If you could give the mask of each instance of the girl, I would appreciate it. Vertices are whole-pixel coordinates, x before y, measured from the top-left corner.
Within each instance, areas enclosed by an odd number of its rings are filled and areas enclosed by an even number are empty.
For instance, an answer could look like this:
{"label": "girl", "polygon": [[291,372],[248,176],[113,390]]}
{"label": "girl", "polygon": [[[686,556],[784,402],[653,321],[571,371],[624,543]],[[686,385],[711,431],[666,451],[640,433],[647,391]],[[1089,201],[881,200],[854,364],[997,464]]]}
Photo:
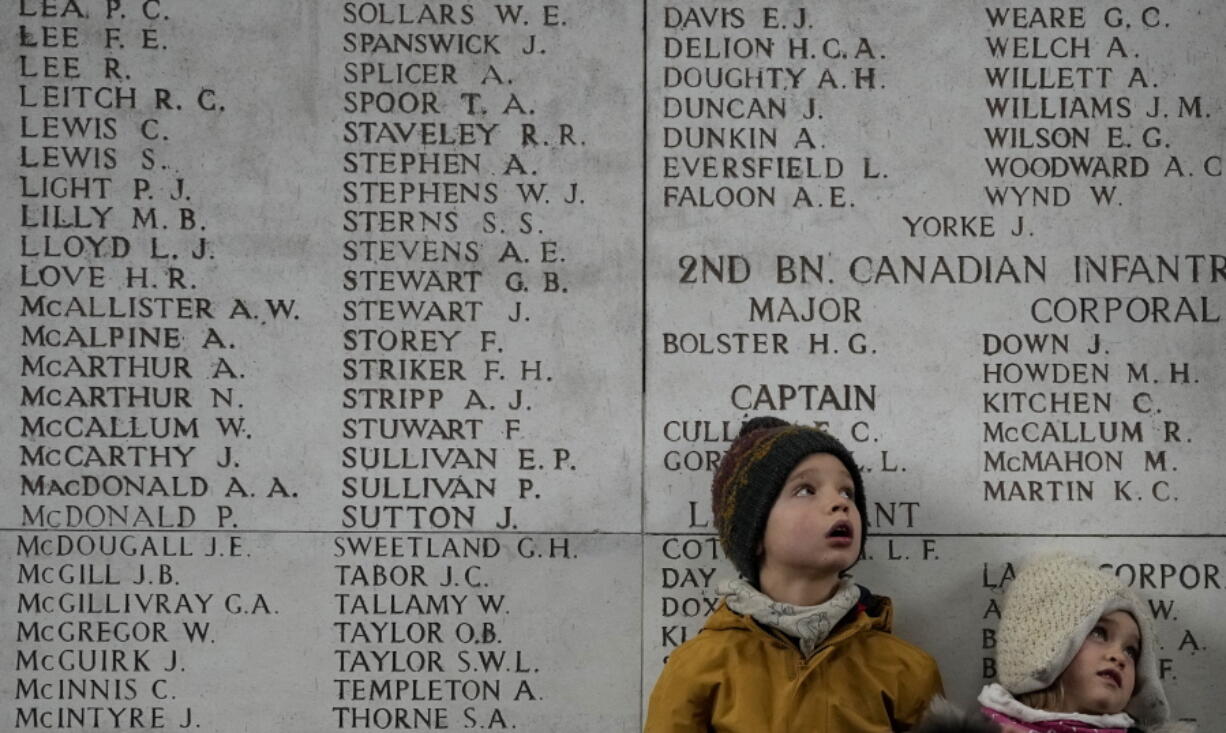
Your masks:
{"label": "girl", "polygon": [[814,731],[836,733],[861,733],[910,730],[942,686],[936,664],[925,652],[891,635],[892,610],[889,599],[869,593],[844,574],[860,557],[865,535],[865,496],[860,472],[846,447],[826,432],[772,418],[757,418],[745,424],[718,467],[712,486],[713,519],[724,551],[743,578],[720,584],[722,602],[697,635],[673,651],[650,697],[646,733]]}
{"label": "girl", "polygon": [[1125,733],[1135,731],[1172,733],[1191,730],[1185,725],[1168,723],[1168,704],[1157,673],[1156,638],[1141,600],[1114,576],[1095,569],[1084,561],[1061,553],[1041,558],[1021,571],[1010,585],[997,634],[997,669],[1000,683],[987,685],[978,697],[983,718],[976,727],[946,712],[936,712],[921,730],[925,733],[961,730],[997,730],[1007,733]]}

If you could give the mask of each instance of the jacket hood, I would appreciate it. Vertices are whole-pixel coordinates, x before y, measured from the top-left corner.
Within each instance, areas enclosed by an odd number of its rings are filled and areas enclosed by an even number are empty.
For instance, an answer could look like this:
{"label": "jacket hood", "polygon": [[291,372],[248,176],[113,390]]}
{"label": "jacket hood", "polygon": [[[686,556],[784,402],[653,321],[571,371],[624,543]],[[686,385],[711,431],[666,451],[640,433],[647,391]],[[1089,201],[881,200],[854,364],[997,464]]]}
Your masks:
{"label": "jacket hood", "polygon": [[1001,733],[1001,726],[976,712],[964,712],[943,698],[938,697],[933,699],[928,712],[918,726],[913,729],[911,733]]}

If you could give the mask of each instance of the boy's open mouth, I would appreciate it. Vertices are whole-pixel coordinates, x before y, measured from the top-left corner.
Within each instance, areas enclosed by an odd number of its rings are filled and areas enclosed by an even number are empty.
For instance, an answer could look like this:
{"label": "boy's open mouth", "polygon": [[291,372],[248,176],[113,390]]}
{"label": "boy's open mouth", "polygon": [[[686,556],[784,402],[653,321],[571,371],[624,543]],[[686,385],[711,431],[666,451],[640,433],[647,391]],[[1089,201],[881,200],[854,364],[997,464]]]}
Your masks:
{"label": "boy's open mouth", "polygon": [[850,522],[843,520],[839,520],[828,532],[826,536],[829,538],[840,538],[851,539],[853,535],[853,530]]}

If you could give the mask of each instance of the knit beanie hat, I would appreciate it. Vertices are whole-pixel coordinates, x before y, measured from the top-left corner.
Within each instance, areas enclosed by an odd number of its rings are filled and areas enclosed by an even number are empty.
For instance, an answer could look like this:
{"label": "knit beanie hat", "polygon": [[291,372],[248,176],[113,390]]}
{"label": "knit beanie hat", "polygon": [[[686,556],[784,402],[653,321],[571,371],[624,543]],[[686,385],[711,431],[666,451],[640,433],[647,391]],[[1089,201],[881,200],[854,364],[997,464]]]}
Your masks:
{"label": "knit beanie hat", "polygon": [[1143,728],[1164,723],[1169,715],[1168,703],[1157,672],[1157,643],[1151,619],[1139,598],[1116,577],[1093,567],[1085,560],[1062,553],[1039,558],[1020,571],[1009,587],[997,634],[997,666],[1000,684],[1014,695],[1046,689],[1056,681],[1075,656],[1091,630],[1101,617],[1115,611],[1127,611],[1137,623],[1141,638],[1141,652],[1136,664],[1136,679],[1133,696],[1124,710]]}
{"label": "knit beanie hat", "polygon": [[776,417],[757,417],[745,423],[718,466],[712,485],[712,506],[714,522],[725,554],[740,573],[756,587],[758,583],[758,548],[764,534],[768,517],[788,475],[806,457],[819,453],[830,453],[842,462],[853,480],[855,491],[854,502],[859,511],[861,547],[866,536],[866,504],[860,472],[850,452],[834,437],[819,429],[791,424]]}

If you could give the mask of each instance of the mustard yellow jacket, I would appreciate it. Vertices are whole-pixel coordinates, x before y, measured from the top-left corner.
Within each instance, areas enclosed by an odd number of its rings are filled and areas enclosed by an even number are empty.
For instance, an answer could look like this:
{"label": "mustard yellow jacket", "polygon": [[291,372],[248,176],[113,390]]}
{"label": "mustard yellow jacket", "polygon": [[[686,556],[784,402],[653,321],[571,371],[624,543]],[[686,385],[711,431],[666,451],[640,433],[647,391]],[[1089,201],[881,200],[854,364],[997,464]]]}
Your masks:
{"label": "mustard yellow jacket", "polygon": [[908,730],[920,720],[932,696],[943,693],[937,663],[923,650],[892,635],[892,608],[890,599],[863,594],[858,611],[835,630],[808,660],[786,636],[720,604],[698,635],[674,649],[650,697],[645,733],[717,732],[727,733],[861,733]]}

